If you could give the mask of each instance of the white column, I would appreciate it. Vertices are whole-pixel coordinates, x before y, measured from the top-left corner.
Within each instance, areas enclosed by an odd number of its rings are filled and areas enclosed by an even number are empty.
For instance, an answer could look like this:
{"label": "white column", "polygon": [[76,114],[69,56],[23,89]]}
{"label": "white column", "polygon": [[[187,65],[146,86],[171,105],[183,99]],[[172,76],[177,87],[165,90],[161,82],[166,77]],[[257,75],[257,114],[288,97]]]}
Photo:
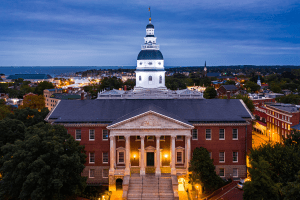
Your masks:
{"label": "white column", "polygon": [[156,176],[160,176],[161,175],[160,162],[160,135],[156,135],[156,170],[155,172]]}
{"label": "white column", "polygon": [[145,150],[144,145],[144,140],[145,136],[140,136],[141,140],[141,150],[140,165],[140,175],[145,175],[145,171],[144,156],[144,148]]}
{"label": "white column", "polygon": [[176,155],[175,154],[175,140],[176,136],[174,135],[172,135],[171,138],[171,153],[172,151],[171,157],[172,155],[171,160],[171,175],[176,175],[175,160]]}
{"label": "white column", "polygon": [[125,147],[126,151],[125,166],[125,175],[130,175],[130,165],[129,167],[130,159],[130,136],[126,135],[128,136],[125,136],[126,142]]}
{"label": "white column", "polygon": [[190,161],[191,147],[191,136],[189,135],[185,137],[186,141],[186,145],[185,149],[186,155],[186,168],[188,172],[189,163]]}
{"label": "white column", "polygon": [[114,140],[115,136],[110,136],[110,166],[109,173],[110,175],[114,175],[114,171],[115,159],[115,147]]}

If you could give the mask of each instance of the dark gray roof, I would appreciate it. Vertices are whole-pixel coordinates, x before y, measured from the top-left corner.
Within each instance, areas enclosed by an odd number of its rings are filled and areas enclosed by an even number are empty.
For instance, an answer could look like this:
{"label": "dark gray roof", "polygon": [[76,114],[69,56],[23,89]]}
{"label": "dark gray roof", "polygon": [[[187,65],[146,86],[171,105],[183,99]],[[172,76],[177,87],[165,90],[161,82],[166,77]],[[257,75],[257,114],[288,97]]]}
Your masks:
{"label": "dark gray roof", "polygon": [[99,99],[95,100],[83,100],[73,101],[61,100],[49,117],[49,120],[55,120],[55,123],[102,123],[113,124],[117,122],[151,110],[178,120],[185,122],[189,122],[190,124],[204,122],[245,122],[245,118],[251,118],[251,116],[240,101],[241,100],[233,99],[228,100],[226,99]]}
{"label": "dark gray roof", "polygon": [[234,85],[221,85],[227,90],[237,90],[238,88]]}
{"label": "dark gray roof", "polygon": [[163,60],[163,56],[161,52],[158,50],[141,50],[139,54],[138,55],[137,60]]}
{"label": "dark gray roof", "polygon": [[290,127],[293,129],[300,130],[300,124],[297,124],[297,125]]}
{"label": "dark gray roof", "polygon": [[289,112],[293,113],[291,112],[298,112],[299,110],[295,105],[291,104],[275,103],[274,104],[266,105],[283,111]]}
{"label": "dark gray roof", "polygon": [[154,25],[149,23],[146,27],[146,29],[149,28],[153,28],[154,30]]}

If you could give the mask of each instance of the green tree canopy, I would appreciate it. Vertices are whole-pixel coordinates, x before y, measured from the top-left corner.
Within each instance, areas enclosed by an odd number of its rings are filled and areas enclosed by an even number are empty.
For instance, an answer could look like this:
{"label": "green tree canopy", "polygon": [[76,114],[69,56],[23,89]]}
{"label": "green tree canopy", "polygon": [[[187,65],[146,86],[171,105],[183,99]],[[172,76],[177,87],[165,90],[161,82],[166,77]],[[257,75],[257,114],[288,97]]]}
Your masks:
{"label": "green tree canopy", "polygon": [[23,100],[23,105],[19,107],[21,108],[25,108],[30,107],[28,108],[41,110],[44,108],[45,108],[45,97],[42,95],[30,95],[26,96]]}
{"label": "green tree canopy", "polygon": [[100,81],[100,90],[106,89],[109,88],[111,89],[109,90],[116,89],[122,88],[123,84],[121,79],[118,79],[118,78],[114,76],[115,77],[106,77]]}
{"label": "green tree canopy", "polygon": [[34,91],[34,93],[39,95],[43,95],[43,91],[46,89],[53,89],[54,87],[54,86],[51,82],[43,81],[44,82],[40,82],[37,86]]}
{"label": "green tree canopy", "polygon": [[251,81],[247,81],[247,83],[243,86],[247,89],[250,89],[251,92],[255,92],[259,90],[260,88],[260,86],[255,83]]}
{"label": "green tree canopy", "polygon": [[207,87],[204,92],[204,98],[208,99],[212,99],[216,97],[217,96],[217,92],[216,92],[215,88],[211,87]]}
{"label": "green tree canopy", "polygon": [[7,199],[36,200],[59,200],[78,195],[83,191],[86,185],[86,177],[81,176],[84,166],[86,156],[84,152],[84,146],[80,146],[78,142],[69,134],[63,126],[45,124],[41,123],[26,129],[25,140],[18,140],[13,144],[7,144],[1,148],[4,155],[2,159],[3,166],[0,168],[3,173],[3,178],[0,187],[0,196]]}
{"label": "green tree canopy", "polygon": [[14,114],[9,114],[8,113],[7,118],[12,119],[16,119],[22,121],[25,125],[27,127],[32,126],[38,123],[42,122],[46,123],[45,122],[44,120],[49,112],[48,108],[43,108],[39,113],[38,109],[32,109],[27,107],[27,108],[22,109],[18,109],[14,111]]}
{"label": "green tree canopy", "polygon": [[288,182],[286,186],[283,187],[281,191],[284,197],[283,200],[300,199],[300,170],[296,176],[295,174],[296,180],[292,182]]}
{"label": "green tree canopy", "polygon": [[296,104],[296,105],[300,104],[300,95],[290,94],[286,96],[283,96],[276,98],[276,101],[281,103]]}
{"label": "green tree canopy", "polygon": [[196,147],[193,152],[193,155],[190,164],[189,171],[192,172],[189,176],[191,182],[196,183],[203,184],[204,188],[205,191],[210,192],[214,191],[215,190],[224,185],[224,181],[217,175],[215,171],[215,167],[212,159],[210,159],[209,153],[206,148],[200,147],[201,148]]}
{"label": "green tree canopy", "polygon": [[255,108],[255,107],[252,100],[247,96],[244,96],[240,94],[236,96],[236,99],[242,99],[245,104],[251,112],[253,112]]}

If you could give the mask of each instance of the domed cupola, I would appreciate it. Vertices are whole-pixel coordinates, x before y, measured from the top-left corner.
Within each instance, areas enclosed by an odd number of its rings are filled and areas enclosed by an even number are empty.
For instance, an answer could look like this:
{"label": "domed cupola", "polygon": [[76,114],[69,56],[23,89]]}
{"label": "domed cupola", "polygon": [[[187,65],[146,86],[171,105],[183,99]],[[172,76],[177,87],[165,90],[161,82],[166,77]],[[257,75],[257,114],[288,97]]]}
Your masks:
{"label": "domed cupola", "polygon": [[146,37],[144,37],[144,43],[142,46],[137,58],[136,79],[136,85],[135,90],[146,89],[152,89],[156,88],[157,89],[166,90],[165,83],[164,59],[159,47],[156,43],[156,38],[154,35],[154,26],[151,21],[151,16],[149,19],[149,23],[146,27]]}

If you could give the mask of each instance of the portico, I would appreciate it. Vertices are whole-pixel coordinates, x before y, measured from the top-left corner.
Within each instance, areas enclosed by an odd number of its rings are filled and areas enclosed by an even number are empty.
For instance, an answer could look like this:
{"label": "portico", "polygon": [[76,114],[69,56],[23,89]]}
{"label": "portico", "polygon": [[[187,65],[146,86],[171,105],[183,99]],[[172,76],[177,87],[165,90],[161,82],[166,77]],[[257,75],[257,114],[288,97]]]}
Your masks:
{"label": "portico", "polygon": [[191,131],[194,127],[189,124],[151,110],[142,113],[135,115],[137,116],[130,117],[107,127],[110,131],[110,164],[109,175],[111,176],[130,175],[130,168],[133,167],[139,168],[140,175],[146,175],[146,168],[155,168],[155,176],[160,176],[162,172],[162,167],[169,167],[171,171],[171,175],[176,175],[178,170],[175,167],[179,168],[180,173],[186,173],[188,169],[188,165],[191,155],[191,147],[190,143],[191,135]]}

